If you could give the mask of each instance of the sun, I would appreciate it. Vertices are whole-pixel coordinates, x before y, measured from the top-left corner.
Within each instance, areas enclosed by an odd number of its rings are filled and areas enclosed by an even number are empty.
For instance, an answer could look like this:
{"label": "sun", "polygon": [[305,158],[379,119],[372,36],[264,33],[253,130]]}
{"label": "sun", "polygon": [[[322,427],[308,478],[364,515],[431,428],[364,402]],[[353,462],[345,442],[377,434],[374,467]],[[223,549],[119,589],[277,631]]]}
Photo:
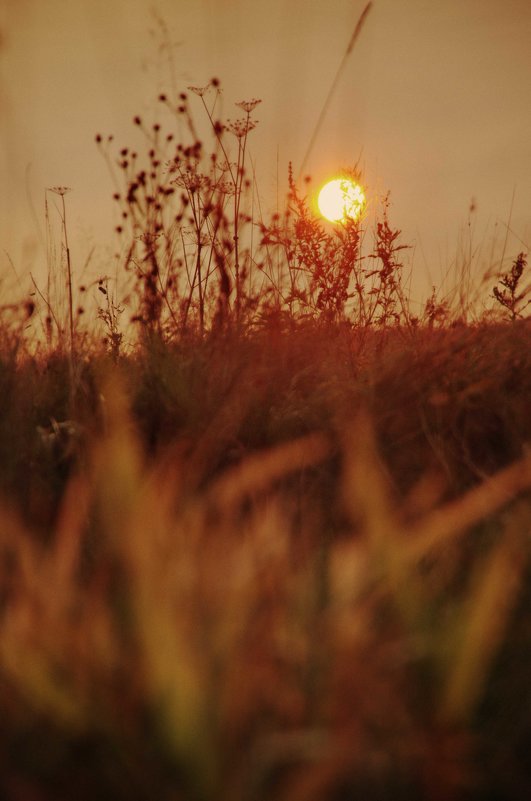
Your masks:
{"label": "sun", "polygon": [[359,217],[365,205],[365,195],[360,185],[348,178],[339,178],[327,182],[320,191],[318,198],[318,206],[322,216],[332,222],[344,222],[348,219],[356,221]]}

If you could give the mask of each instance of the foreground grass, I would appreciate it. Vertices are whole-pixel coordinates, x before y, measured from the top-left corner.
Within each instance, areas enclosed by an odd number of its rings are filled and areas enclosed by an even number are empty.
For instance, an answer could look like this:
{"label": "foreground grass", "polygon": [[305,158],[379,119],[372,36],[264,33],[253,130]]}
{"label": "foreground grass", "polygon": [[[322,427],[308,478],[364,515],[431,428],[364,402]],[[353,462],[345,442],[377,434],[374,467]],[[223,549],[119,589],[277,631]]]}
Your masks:
{"label": "foreground grass", "polygon": [[412,799],[525,799],[531,790],[525,747],[529,733],[530,605],[529,594],[531,331],[527,322],[510,325],[371,331],[340,326],[294,325],[288,330],[270,327],[251,336],[203,338],[173,346],[150,340],[132,355],[115,360],[91,352],[76,360],[73,384],[67,359],[57,354],[21,359],[5,348],[1,365],[1,579],[0,646],[2,795],[10,799],[83,799]]}

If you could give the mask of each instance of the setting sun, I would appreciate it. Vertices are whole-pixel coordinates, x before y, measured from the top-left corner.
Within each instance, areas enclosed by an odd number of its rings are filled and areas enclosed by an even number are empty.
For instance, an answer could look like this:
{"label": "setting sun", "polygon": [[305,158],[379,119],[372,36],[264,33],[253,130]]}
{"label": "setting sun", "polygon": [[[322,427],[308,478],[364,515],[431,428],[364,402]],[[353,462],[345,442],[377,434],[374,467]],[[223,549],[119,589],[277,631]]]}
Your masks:
{"label": "setting sun", "polygon": [[346,221],[346,219],[357,220],[361,213],[365,204],[365,196],[361,187],[353,180],[346,178],[340,178],[329,181],[325,184],[321,190],[318,197],[318,206],[321,214],[327,219],[332,222]]}

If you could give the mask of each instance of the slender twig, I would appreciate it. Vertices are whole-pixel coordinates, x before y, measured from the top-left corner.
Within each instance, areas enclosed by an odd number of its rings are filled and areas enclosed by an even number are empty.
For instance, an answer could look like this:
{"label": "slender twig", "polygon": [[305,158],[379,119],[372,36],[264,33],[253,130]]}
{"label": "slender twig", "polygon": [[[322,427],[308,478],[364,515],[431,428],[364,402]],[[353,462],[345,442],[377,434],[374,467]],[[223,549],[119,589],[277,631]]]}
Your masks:
{"label": "slender twig", "polygon": [[503,270],[503,263],[505,256],[507,248],[509,237],[509,232],[511,224],[515,198],[516,192],[516,187],[513,188],[509,212],[509,216],[507,224],[502,252],[500,258],[499,268],[500,274]]}
{"label": "slender twig", "polygon": [[73,354],[74,344],[74,328],[73,305],[72,280],[70,253],[68,242],[66,219],[66,208],[65,204],[64,193],[61,194],[62,206],[62,221],[64,238],[64,242],[66,254],[67,274],[68,293],[69,305],[69,318],[70,340],[70,350]]}
{"label": "slender twig", "polygon": [[338,84],[348,59],[354,47],[370,9],[373,4],[371,0],[365,7],[359,18],[346,50],[335,75],[320,113],[305,155],[302,161],[297,179],[297,183],[302,176],[303,172],[312,150],[329,107],[330,102]]}

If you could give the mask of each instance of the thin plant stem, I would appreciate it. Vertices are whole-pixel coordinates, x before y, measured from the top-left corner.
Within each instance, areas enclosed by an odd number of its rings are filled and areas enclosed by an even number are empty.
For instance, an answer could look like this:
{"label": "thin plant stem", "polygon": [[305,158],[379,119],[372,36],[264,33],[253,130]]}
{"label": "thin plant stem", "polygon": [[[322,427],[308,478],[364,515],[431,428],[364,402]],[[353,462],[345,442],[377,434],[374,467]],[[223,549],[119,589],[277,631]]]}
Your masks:
{"label": "thin plant stem", "polygon": [[336,89],[346,64],[361,31],[366,18],[373,4],[371,0],[365,7],[359,18],[346,50],[341,61],[331,85],[328,94],[322,107],[305,155],[302,161],[297,179],[297,183],[302,176],[303,172],[311,153],[330,104],[331,100]]}
{"label": "thin plant stem", "polygon": [[67,273],[68,298],[69,306],[69,320],[70,342],[70,351],[73,355],[74,345],[74,328],[73,305],[72,278],[71,263],[66,221],[66,210],[64,194],[61,194],[62,206],[62,222],[66,255]]}

